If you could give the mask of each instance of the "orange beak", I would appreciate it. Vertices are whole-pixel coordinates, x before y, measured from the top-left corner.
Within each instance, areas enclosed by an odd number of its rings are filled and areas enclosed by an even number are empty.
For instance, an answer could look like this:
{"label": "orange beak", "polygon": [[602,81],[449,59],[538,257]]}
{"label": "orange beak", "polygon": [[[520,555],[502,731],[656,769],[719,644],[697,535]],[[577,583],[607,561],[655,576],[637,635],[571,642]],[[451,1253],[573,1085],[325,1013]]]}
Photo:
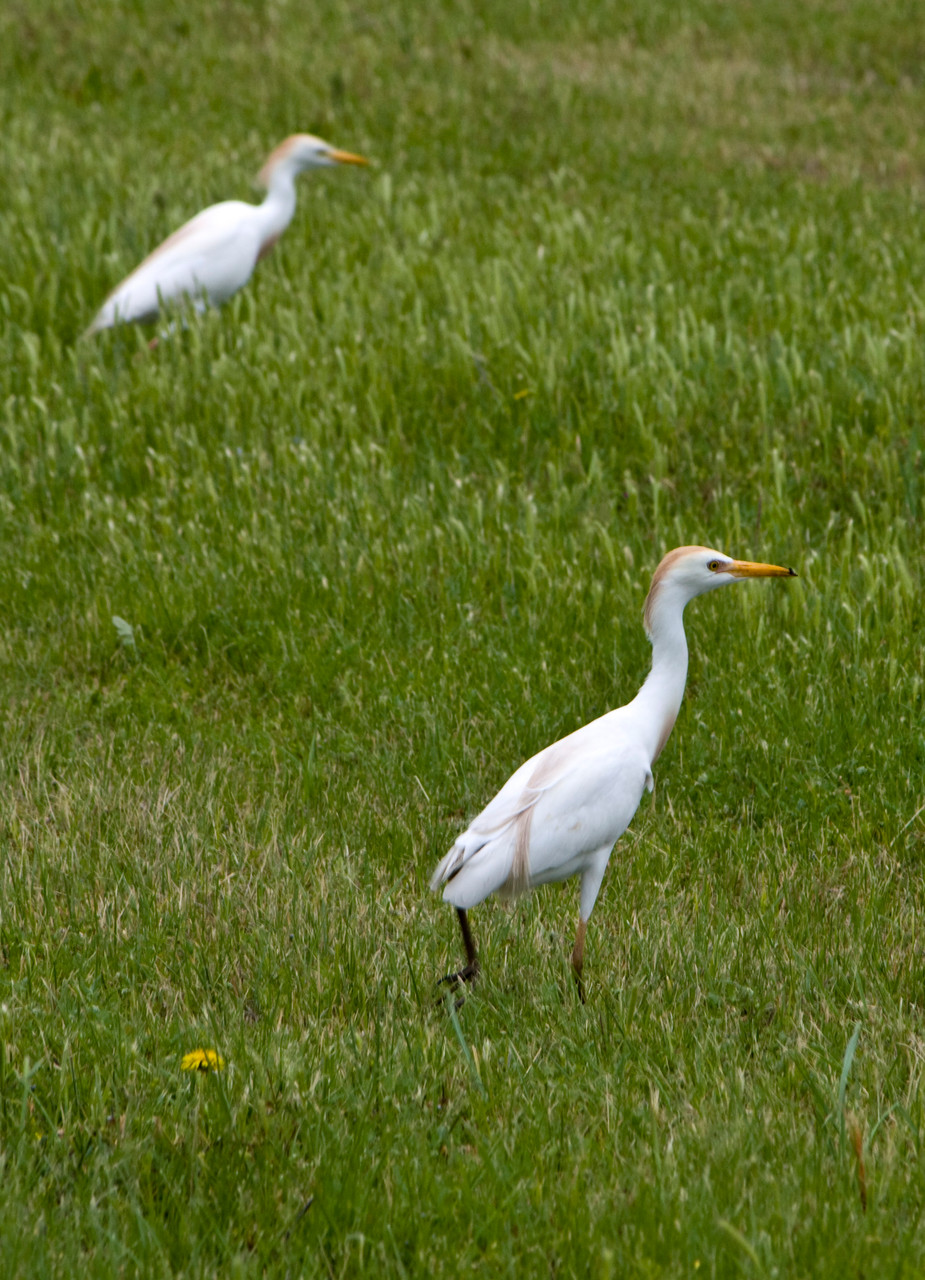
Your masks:
{"label": "orange beak", "polygon": [[335,149],[331,149],[326,154],[327,158],[338,163],[345,164],[360,165],[365,166],[370,163],[367,159],[357,154]]}
{"label": "orange beak", "polygon": [[791,568],[770,564],[734,560],[725,571],[735,578],[774,577],[792,577],[797,576],[795,571]]}

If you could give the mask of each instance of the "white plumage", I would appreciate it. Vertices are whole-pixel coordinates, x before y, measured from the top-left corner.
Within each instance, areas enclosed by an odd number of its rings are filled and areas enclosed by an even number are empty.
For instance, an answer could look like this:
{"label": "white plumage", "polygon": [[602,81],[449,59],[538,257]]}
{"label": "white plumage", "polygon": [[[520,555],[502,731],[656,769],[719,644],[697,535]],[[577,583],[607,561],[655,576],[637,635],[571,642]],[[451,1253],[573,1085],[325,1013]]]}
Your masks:
{"label": "white plumage", "polygon": [[513,896],[545,883],[580,875],[580,919],[572,962],[580,990],[585,932],[614,844],[632,820],[644,791],[653,787],[652,768],[674,726],[686,683],[688,652],[682,614],[687,603],[698,595],[746,577],[794,576],[793,570],[774,565],[737,561],[717,551],[697,546],[677,548],[665,556],[654,573],[643,617],[654,650],[650,674],[633,701],[600,717],[538,753],[518,769],[436,866],[430,888],[443,888],[443,898],[457,908],[467,954],[467,966],[449,981],[471,981],[480,968],[465,912],[492,894]]}
{"label": "white plumage", "polygon": [[457,841],[435,870],[431,888],[445,884],[444,899],[458,908],[469,909],[493,893],[512,897],[540,884],[581,873],[598,886],[613,844],[632,819],[644,790],[653,786],[648,756],[628,731],[626,709],[619,709],[587,725],[537,754],[521,766]]}
{"label": "white plumage", "polygon": [[163,305],[187,299],[198,309],[224,303],[248,281],[259,259],[268,253],[291,221],[296,207],[295,178],[305,169],[342,164],[366,164],[365,158],[335,149],[313,135],[299,134],[286,139],[271,153],[259,174],[268,194],[260,205],[228,200],[205,209],[172,234],[111,292],[84,336],[126,322],[155,320]]}

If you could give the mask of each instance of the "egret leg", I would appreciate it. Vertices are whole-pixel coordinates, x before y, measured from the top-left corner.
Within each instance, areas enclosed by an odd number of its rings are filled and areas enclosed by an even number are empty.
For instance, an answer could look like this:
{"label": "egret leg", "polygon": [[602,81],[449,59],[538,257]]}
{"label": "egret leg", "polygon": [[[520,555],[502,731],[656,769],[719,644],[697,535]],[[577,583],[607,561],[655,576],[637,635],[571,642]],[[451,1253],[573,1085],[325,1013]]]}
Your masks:
{"label": "egret leg", "polygon": [[465,983],[473,983],[479,975],[480,967],[474,942],[469,924],[466,910],[462,908],[457,908],[457,914],[463,938],[467,959],[466,967],[457,972],[446,975],[440,982],[454,986],[458,986]]}
{"label": "egret leg", "polygon": [[584,947],[587,925],[587,919],[580,918],[575,942],[571,958],[571,962],[579,996],[582,1002],[585,1003],[585,997],[582,978]]}

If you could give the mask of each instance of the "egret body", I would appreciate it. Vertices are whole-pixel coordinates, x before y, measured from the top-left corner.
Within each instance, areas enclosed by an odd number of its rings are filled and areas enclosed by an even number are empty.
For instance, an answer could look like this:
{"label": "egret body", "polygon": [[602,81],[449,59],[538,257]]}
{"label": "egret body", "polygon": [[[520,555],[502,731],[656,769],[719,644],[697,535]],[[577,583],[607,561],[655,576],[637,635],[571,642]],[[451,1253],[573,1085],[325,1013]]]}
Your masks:
{"label": "egret body", "polygon": [[295,179],[303,170],[345,164],[367,164],[363,157],[335,149],[313,135],[299,134],[287,138],[268,157],[259,176],[268,193],[259,206],[239,201],[227,201],[208,207],[172,234],[111,292],[84,336],[124,322],[147,322],[156,319],[163,305],[189,299],[197,309],[222,304],[247,283],[259,259],[267,255],[292,220],[296,205]]}
{"label": "egret body", "polygon": [[543,883],[580,875],[580,915],[571,961],[580,992],[586,930],[614,844],[633,818],[645,790],[653,790],[653,766],[672,731],[685,690],[689,653],[683,624],[684,608],[694,597],[747,578],[795,576],[793,569],[732,559],[721,552],[693,545],[669,551],[656,569],[645,604],[644,625],[652,646],[652,670],[633,701],[604,715],[543,750],[520,766],[439,863],[430,881],[457,910],[467,956],[466,968],[448,977],[450,982],[471,981],[479,974],[479,964],[466,911],[494,893],[511,898]]}

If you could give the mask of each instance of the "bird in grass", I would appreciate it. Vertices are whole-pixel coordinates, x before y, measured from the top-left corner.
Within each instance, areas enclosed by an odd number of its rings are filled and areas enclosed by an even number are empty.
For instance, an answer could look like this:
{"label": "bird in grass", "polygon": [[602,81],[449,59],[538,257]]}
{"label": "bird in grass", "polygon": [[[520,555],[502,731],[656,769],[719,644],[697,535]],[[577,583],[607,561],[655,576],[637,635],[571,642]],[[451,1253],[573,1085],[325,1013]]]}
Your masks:
{"label": "bird in grass", "polygon": [[365,157],[336,149],[311,134],[296,134],[283,141],[268,157],[258,177],[268,194],[259,205],[230,200],[208,207],[172,234],[112,291],[85,333],[85,337],[120,323],[154,321],[164,305],[187,300],[198,310],[224,303],[248,281],[258,261],[268,254],[293,218],[296,205],[295,179],[303,170],[344,164],[366,165]]}
{"label": "bird in grass", "polygon": [[652,670],[633,701],[604,715],[549,746],[521,765],[438,864],[430,882],[457,911],[467,958],[466,967],[442,980],[455,986],[476,979],[480,966],[466,912],[493,893],[512,898],[545,883],[580,875],[580,915],[571,964],[583,1000],[582,975],[586,930],[614,844],[631,822],[645,790],[654,789],[652,769],[673,728],[684,693],[688,664],[688,650],[683,621],[684,608],[694,597],[748,578],[796,576],[791,568],[733,559],[721,552],[700,546],[684,546],[668,552],[655,570],[644,608],[644,625],[652,646]]}

